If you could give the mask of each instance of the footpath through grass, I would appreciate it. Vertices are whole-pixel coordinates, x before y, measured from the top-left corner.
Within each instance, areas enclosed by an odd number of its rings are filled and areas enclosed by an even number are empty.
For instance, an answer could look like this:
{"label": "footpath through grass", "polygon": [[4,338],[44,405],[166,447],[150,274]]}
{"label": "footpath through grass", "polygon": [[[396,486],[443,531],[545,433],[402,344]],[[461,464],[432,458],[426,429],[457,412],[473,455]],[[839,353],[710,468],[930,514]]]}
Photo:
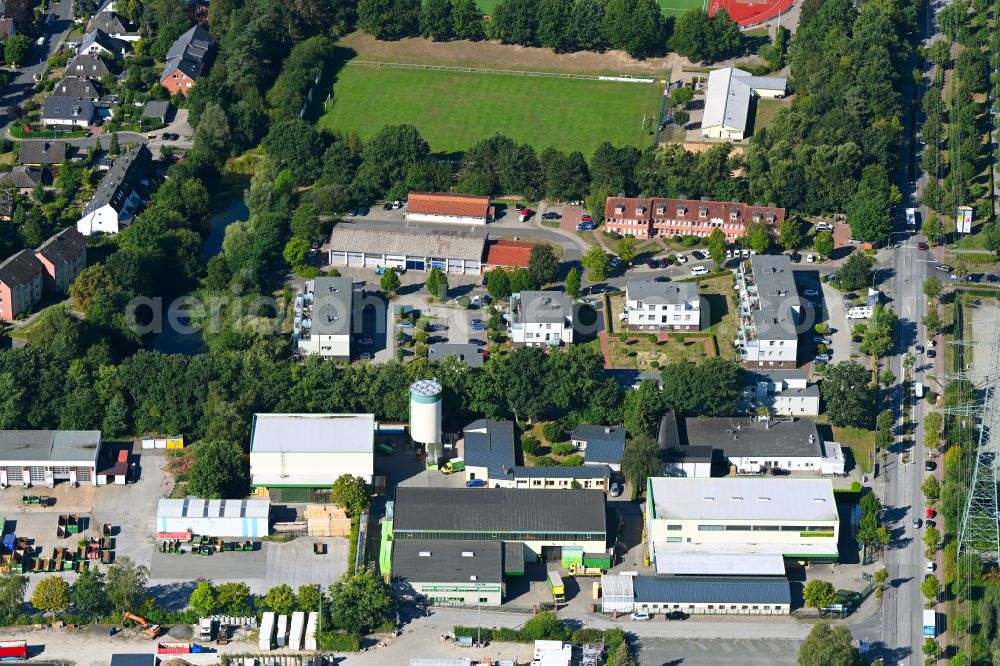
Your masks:
{"label": "footpath through grass", "polygon": [[409,123],[416,126],[435,153],[456,153],[466,150],[479,140],[500,133],[535,147],[539,152],[550,146],[566,151],[580,150],[588,158],[602,141],[644,147],[652,138],[642,127],[644,113],[647,127],[655,123],[662,89],[659,85],[396,68],[349,65],[338,72],[330,105],[318,123],[322,127],[367,138],[386,125]]}

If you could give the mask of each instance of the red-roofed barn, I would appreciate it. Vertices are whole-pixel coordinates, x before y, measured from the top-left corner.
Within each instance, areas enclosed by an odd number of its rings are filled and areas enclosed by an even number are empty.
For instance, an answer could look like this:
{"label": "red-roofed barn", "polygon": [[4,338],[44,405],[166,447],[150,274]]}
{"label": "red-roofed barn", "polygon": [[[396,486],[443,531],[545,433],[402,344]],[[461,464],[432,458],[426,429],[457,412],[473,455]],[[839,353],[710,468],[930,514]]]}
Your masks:
{"label": "red-roofed barn", "polygon": [[411,192],[408,197],[406,216],[407,221],[432,222],[453,224],[484,225],[491,219],[492,211],[488,197],[473,195],[449,193],[425,193]]}

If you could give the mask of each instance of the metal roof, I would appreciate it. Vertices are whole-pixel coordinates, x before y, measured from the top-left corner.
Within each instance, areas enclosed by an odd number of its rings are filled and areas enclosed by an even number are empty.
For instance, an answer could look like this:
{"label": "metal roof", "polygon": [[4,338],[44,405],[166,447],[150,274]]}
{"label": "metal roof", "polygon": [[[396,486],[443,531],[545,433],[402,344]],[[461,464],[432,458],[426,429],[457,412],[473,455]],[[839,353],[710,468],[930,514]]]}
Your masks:
{"label": "metal roof", "polygon": [[683,419],[683,428],[686,432],[686,442],[691,445],[708,445],[721,449],[727,457],[765,456],[799,457],[822,457],[821,440],[814,420],[805,418],[790,420],[771,419],[770,423],[745,417],[696,417]]}
{"label": "metal roof", "polygon": [[775,77],[753,77],[748,72],[732,67],[727,67],[710,71],[707,87],[702,127],[723,126],[742,131],[746,131],[750,99],[755,90],[763,89],[784,91],[786,87],[786,80]]}
{"label": "metal roof", "polygon": [[603,491],[566,489],[557,491],[539,489],[477,488],[437,488],[397,487],[394,509],[394,532],[419,531],[486,532],[503,532],[606,533],[605,497]]}
{"label": "metal roof", "polygon": [[655,554],[656,573],[660,575],[693,575],[744,576],[752,575],[771,576],[785,576],[784,558],[778,553],[745,553],[737,554],[710,552],[664,552],[657,550]]}
{"label": "metal roof", "polygon": [[758,520],[777,521],[781,520],[830,521],[839,520],[831,479],[739,478],[702,478],[660,477],[649,480],[655,519],[697,520]]}
{"label": "metal roof", "polygon": [[680,603],[703,604],[707,603],[730,604],[791,604],[790,586],[787,579],[783,577],[687,577],[635,576],[633,582],[635,602],[656,603]]}
{"label": "metal roof", "polygon": [[260,500],[237,499],[229,500],[210,500],[194,498],[182,499],[159,499],[156,518],[217,518],[221,517],[234,518],[268,518],[270,514],[270,500]]}
{"label": "metal roof", "polygon": [[425,257],[445,259],[449,258],[473,261],[481,261],[486,240],[486,234],[475,228],[459,230],[420,230],[397,227],[339,222],[331,232],[328,249],[336,251],[362,252],[378,254]]}
{"label": "metal roof", "polygon": [[274,452],[291,453],[373,453],[375,423],[373,414],[293,414],[269,413],[254,415],[251,439],[251,453]]}
{"label": "metal roof", "polygon": [[626,299],[630,301],[637,300],[652,304],[675,305],[682,305],[686,303],[699,300],[698,283],[690,282],[677,282],[663,283],[651,281],[629,281],[626,285]]}
{"label": "metal roof", "polygon": [[96,463],[99,453],[101,441],[101,431],[42,430],[0,430],[0,461],[57,461]]}
{"label": "metal roof", "polygon": [[517,466],[513,468],[513,475],[515,479],[522,478],[558,478],[589,479],[610,478],[610,469],[607,465],[599,464],[588,464],[588,465],[565,467],[567,466]]}
{"label": "metal roof", "polygon": [[469,424],[463,429],[464,437],[463,457],[467,466],[487,468],[490,479],[505,478],[512,470],[516,462],[513,422],[488,419],[479,419]]}
{"label": "metal roof", "polygon": [[392,562],[392,575],[420,583],[498,583],[502,581],[502,558],[503,544],[498,541],[487,541],[399,539],[393,541]]}
{"label": "metal roof", "polygon": [[632,598],[634,595],[633,579],[636,577],[631,575],[611,574],[603,574],[601,577],[601,592],[604,597],[623,597]]}

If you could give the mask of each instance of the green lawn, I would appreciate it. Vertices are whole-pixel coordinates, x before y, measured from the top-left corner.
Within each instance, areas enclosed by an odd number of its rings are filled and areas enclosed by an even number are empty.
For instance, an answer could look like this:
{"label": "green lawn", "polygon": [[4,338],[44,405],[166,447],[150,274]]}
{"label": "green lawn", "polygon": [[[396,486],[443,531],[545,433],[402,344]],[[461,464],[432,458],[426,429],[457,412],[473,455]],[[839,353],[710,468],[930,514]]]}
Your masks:
{"label": "green lawn", "polygon": [[436,153],[455,153],[467,149],[478,140],[500,132],[522,143],[529,143],[540,151],[550,146],[566,151],[579,150],[589,157],[603,140],[618,145],[630,144],[643,147],[651,141],[650,135],[641,128],[644,112],[648,125],[653,124],[658,113],[662,88],[658,85],[406,69],[346,66],[338,73],[329,107],[319,121],[319,126],[347,133],[355,132],[366,139],[386,125],[408,123],[416,126]]}
{"label": "green lawn", "polygon": [[[690,9],[698,7],[708,8],[706,0],[658,0],[660,6],[664,14],[668,16],[678,16]],[[491,14],[495,6],[498,4],[499,0],[478,0],[478,4],[485,14]]]}

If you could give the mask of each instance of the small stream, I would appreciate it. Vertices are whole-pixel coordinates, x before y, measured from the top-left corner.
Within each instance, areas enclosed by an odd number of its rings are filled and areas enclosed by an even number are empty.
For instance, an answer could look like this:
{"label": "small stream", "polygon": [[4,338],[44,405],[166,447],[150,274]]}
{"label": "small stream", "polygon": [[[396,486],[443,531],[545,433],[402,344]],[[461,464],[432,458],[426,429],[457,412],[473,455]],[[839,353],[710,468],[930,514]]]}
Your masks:
{"label": "small stream", "polygon": [[[249,218],[250,212],[244,200],[244,191],[243,182],[248,185],[249,179],[234,185],[232,195],[225,209],[209,218],[209,233],[202,243],[200,255],[203,263],[222,252],[223,243],[226,227],[235,221],[244,221]],[[205,351],[204,341],[200,332],[182,333],[175,330],[164,321],[163,332],[157,335],[152,345],[153,350],[168,354],[196,355]],[[181,324],[188,323],[185,319],[181,318]]]}

